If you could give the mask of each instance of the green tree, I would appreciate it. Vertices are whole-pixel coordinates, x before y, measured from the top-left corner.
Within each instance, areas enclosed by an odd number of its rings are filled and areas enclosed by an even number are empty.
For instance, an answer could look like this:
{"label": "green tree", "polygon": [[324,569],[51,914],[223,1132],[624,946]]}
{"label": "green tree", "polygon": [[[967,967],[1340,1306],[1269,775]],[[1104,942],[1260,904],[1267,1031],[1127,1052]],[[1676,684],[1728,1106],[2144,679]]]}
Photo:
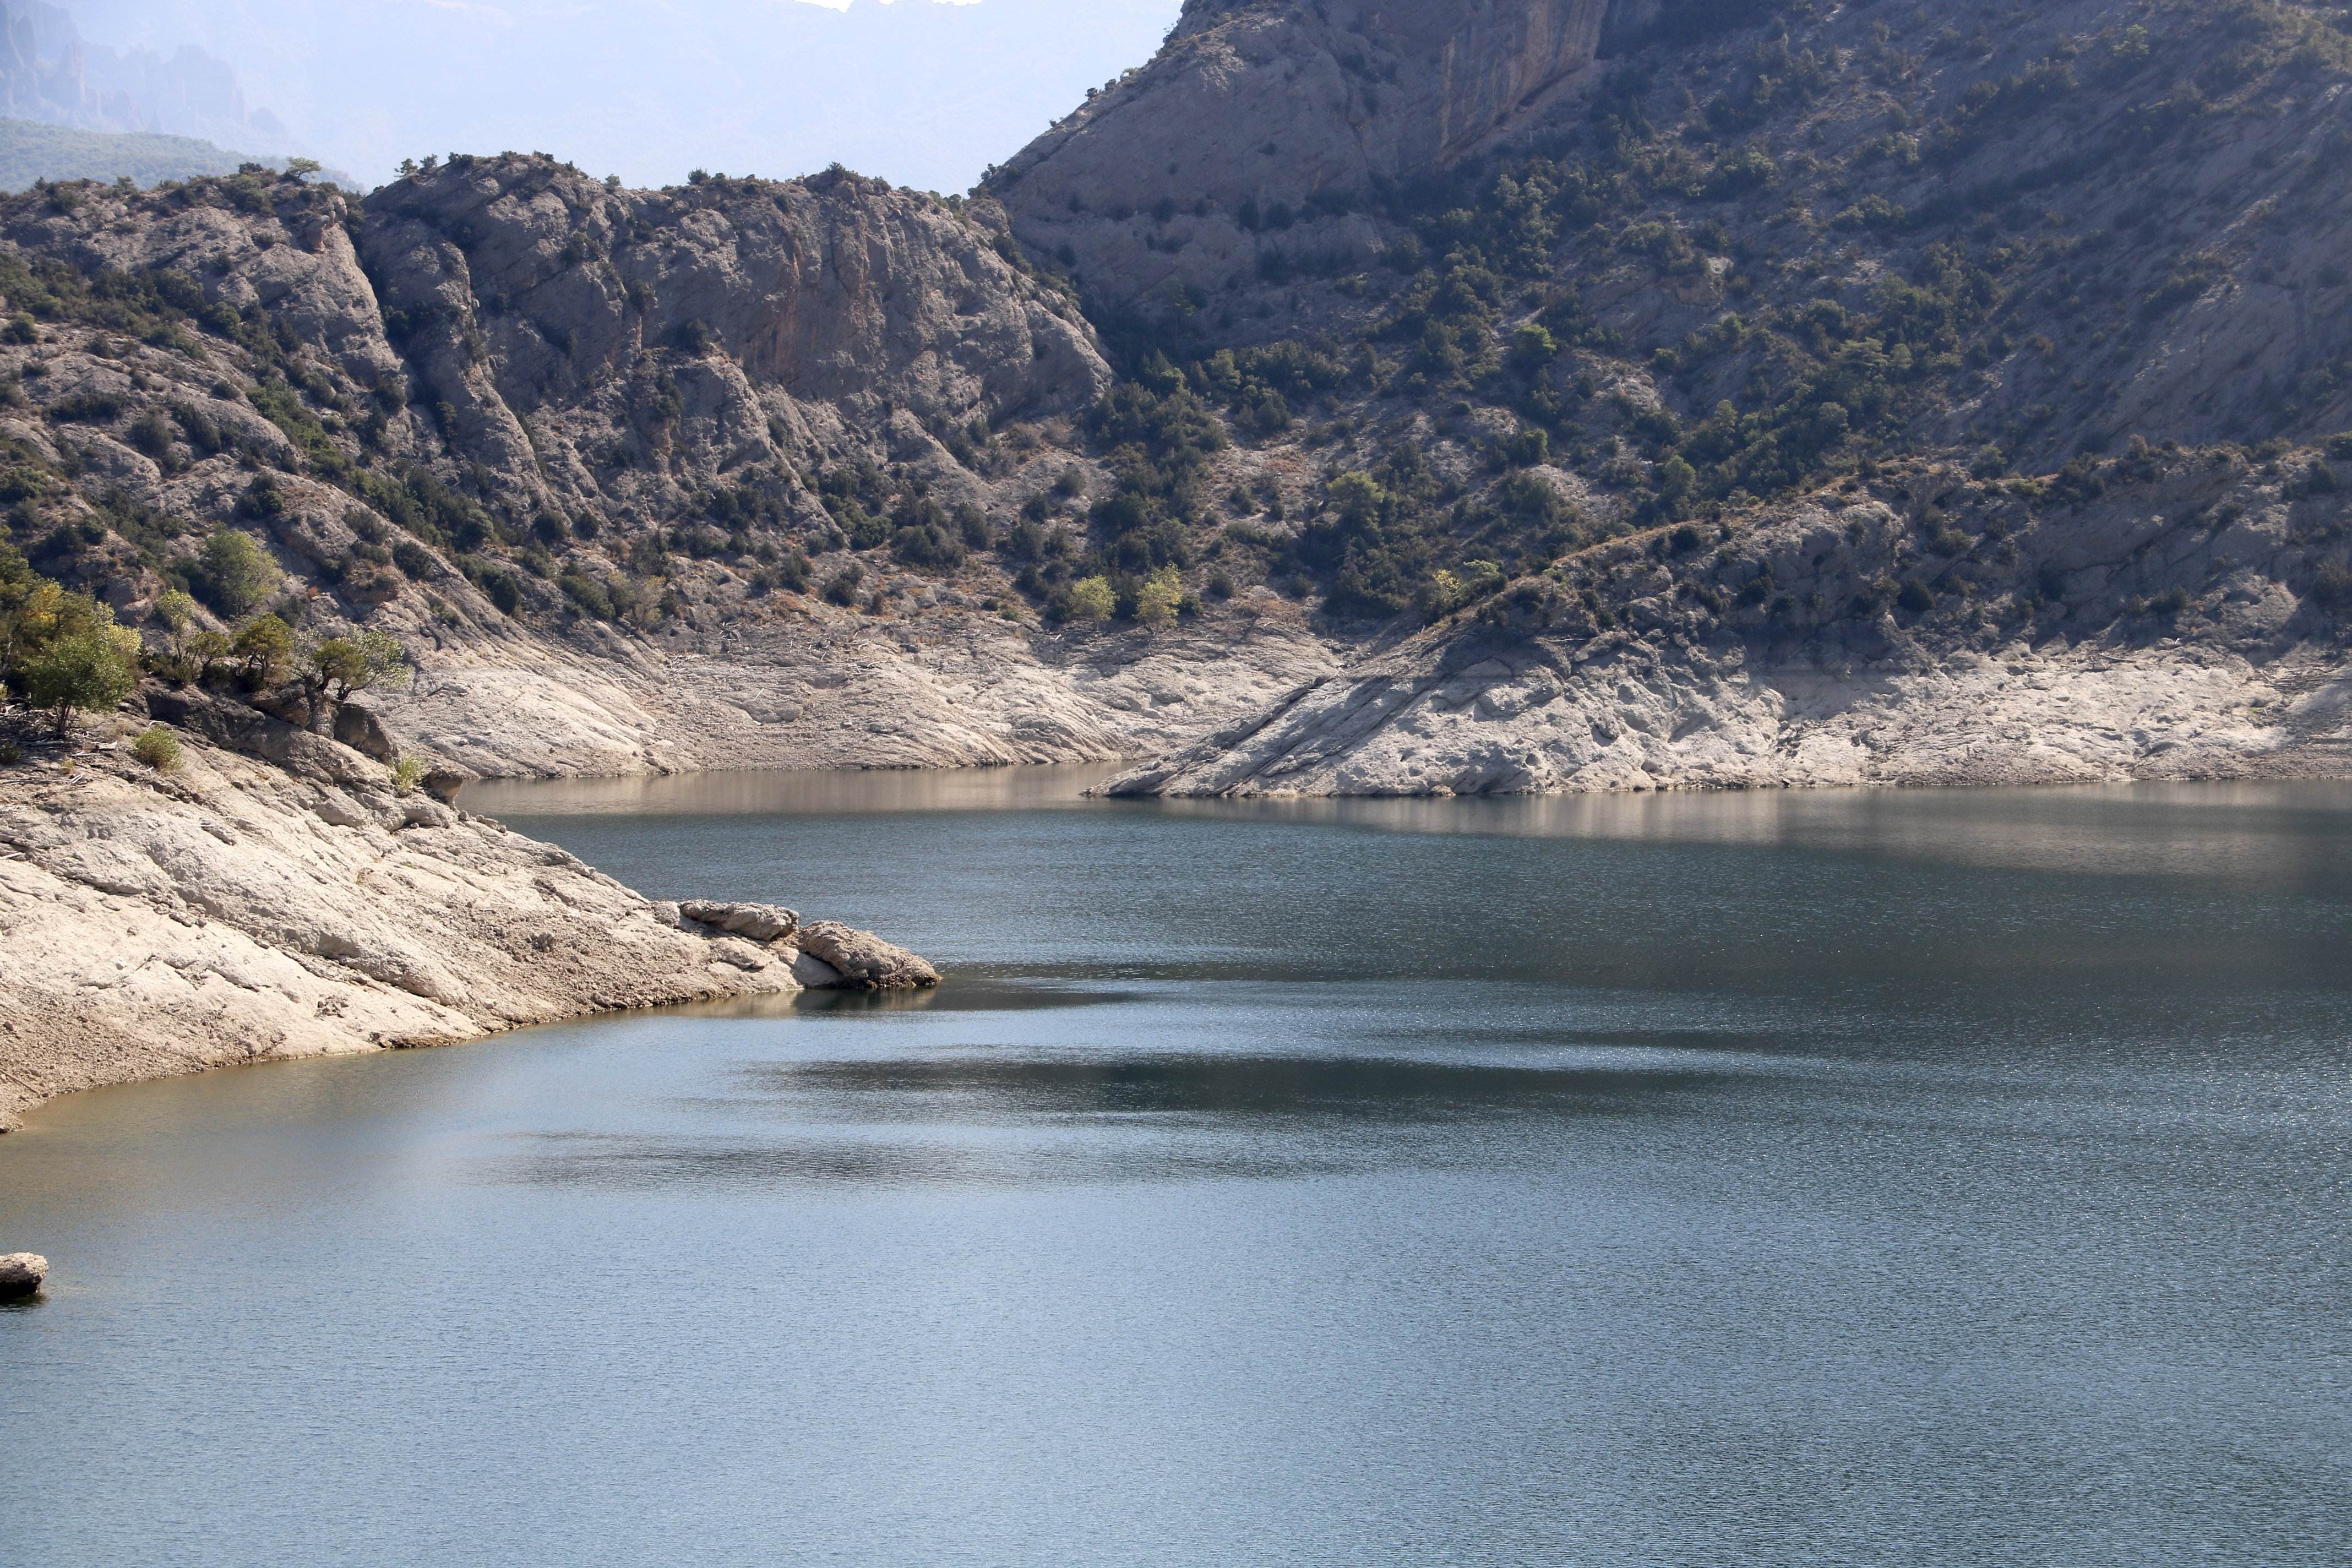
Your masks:
{"label": "green tree", "polygon": [[56,735],[61,740],[68,736],[74,711],[107,712],[119,706],[137,688],[136,636],[119,626],[97,626],[55,638],[25,660],[21,673],[26,698],[30,706],[53,711]]}
{"label": "green tree", "polygon": [[306,714],[314,727],[327,702],[338,709],[355,693],[374,685],[391,673],[407,667],[407,655],[398,643],[385,634],[370,629],[351,637],[331,637],[317,643],[302,658],[299,678],[305,698]]}
{"label": "green tree", "polygon": [[1166,626],[1176,619],[1182,598],[1181,580],[1177,569],[1171,564],[1153,572],[1137,592],[1135,617],[1139,623],[1154,627]]}
{"label": "green tree", "polygon": [[197,661],[197,679],[200,684],[207,684],[212,681],[221,663],[231,656],[233,645],[230,638],[221,632],[207,628],[194,633],[188,642],[189,656]]}
{"label": "green tree", "polygon": [[1097,575],[1081,579],[1072,584],[1067,594],[1070,619],[1100,624],[1110,619],[1116,609],[1116,595],[1108,579]]}
{"label": "green tree", "polygon": [[197,609],[195,599],[183,590],[172,589],[160,595],[154,606],[154,616],[166,628],[169,652],[176,659],[184,656],[186,634],[194,623]]}
{"label": "green tree", "polygon": [[241,616],[254,609],[276,590],[283,575],[263,547],[250,535],[239,530],[223,529],[208,539],[198,559],[204,585],[214,607],[225,616]]}
{"label": "green tree", "polygon": [[276,615],[261,615],[247,622],[237,633],[230,647],[231,654],[245,661],[247,682],[257,690],[278,684],[295,648],[291,629]]}

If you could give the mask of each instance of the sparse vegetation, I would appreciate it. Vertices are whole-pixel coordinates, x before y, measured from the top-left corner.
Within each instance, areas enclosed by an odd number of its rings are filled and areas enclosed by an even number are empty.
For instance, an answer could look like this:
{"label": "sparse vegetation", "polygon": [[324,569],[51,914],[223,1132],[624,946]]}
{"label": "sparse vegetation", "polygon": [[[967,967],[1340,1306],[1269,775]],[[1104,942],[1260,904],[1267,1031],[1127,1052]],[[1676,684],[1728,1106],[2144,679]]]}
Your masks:
{"label": "sparse vegetation", "polygon": [[159,725],[145,730],[133,741],[131,750],[134,758],[151,770],[161,773],[174,772],[182,765],[183,751],[179,742],[170,730]]}

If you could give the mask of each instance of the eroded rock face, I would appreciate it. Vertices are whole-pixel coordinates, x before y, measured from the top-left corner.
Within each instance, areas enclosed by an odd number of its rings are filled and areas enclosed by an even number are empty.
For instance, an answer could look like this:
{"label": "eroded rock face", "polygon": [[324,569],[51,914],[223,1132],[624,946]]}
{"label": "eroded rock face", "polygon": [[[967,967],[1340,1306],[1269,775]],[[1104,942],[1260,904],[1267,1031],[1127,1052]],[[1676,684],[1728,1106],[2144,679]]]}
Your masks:
{"label": "eroded rock face", "polygon": [[215,748],[186,731],[178,771],[152,773],[118,752],[84,756],[71,774],[27,765],[0,770],[0,1128],[50,1094],[237,1062],[462,1041],[505,1028],[609,1009],[798,991],[788,953],[724,934],[685,930],[643,898],[561,850],[422,797],[395,795],[381,768],[342,747],[339,767],[306,777]]}
{"label": "eroded rock face", "polygon": [[839,985],[851,989],[879,990],[925,989],[940,984],[940,975],[929,963],[870,933],[837,922],[821,921],[802,929],[797,939],[802,952],[840,975]]}
{"label": "eroded rock face", "polygon": [[722,930],[757,942],[772,942],[792,939],[800,929],[797,912],[775,905],[713,902],[698,900],[682,903],[679,910],[685,919]]}
{"label": "eroded rock face", "polygon": [[1369,223],[1345,215],[1377,185],[1455,162],[1591,79],[1612,0],[1350,0],[1335,5],[1192,0],[1159,57],[1089,101],[1013,158],[993,180],[1024,246],[1064,259],[1093,297],[1116,302],[1181,287],[1210,292],[1253,273],[1262,226],[1280,227],[1290,250],[1370,253],[1379,236]]}
{"label": "eroded rock face", "polygon": [[443,405],[452,443],[530,500],[609,500],[616,447],[637,466],[719,474],[751,460],[801,457],[810,439],[888,431],[896,416],[912,419],[905,438],[927,444],[929,430],[1078,409],[1110,382],[1089,331],[1003,260],[980,216],[843,173],[787,184],[719,181],[667,192],[616,191],[546,159],[475,159],[386,187],[369,200],[362,249],[426,406]]}

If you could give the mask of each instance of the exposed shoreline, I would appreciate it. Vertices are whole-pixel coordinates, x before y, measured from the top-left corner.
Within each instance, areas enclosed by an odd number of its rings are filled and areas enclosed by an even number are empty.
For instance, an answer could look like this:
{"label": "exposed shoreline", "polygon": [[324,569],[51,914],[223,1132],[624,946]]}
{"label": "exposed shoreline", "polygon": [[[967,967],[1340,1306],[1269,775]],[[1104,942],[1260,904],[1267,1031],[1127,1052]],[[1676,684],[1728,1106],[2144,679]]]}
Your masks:
{"label": "exposed shoreline", "polygon": [[179,767],[155,773],[131,760],[115,720],[92,749],[57,763],[0,768],[0,1131],[56,1095],[239,1064],[469,1042],[520,1027],[604,1013],[763,995],[788,996],[811,986],[936,984],[928,965],[861,932],[747,906],[696,906],[703,921],[640,894],[562,851],[426,796],[396,792],[383,767],[337,743],[278,726],[278,763],[237,754],[184,734]]}

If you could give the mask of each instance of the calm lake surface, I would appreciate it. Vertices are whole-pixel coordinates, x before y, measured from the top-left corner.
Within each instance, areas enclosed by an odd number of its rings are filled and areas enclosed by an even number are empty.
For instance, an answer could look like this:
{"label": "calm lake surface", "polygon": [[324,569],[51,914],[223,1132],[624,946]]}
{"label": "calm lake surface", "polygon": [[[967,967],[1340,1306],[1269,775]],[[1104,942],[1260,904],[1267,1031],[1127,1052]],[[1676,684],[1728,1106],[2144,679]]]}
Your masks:
{"label": "calm lake surface", "polygon": [[29,1564],[2158,1564],[2352,1563],[2352,789],[2312,786],[1212,806],[1081,802],[1082,770],[969,775],[755,776],[484,789],[467,799],[654,893],[769,900],[885,931],[951,973],[937,996],[897,1004],[838,998],[595,1020],[455,1050],[273,1067],[73,1097],[0,1142],[0,1243],[53,1258],[49,1297],[0,1314],[0,1556]]}

